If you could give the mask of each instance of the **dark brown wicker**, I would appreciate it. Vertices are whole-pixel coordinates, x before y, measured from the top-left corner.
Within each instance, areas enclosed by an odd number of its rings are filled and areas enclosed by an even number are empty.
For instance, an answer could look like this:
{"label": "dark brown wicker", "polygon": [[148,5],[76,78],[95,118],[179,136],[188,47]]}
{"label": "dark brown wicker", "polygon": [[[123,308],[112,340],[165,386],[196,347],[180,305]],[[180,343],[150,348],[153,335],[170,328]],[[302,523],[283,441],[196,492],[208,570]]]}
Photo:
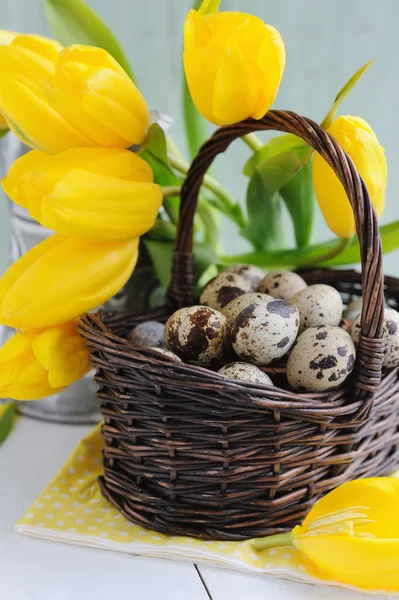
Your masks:
{"label": "dark brown wicker", "polygon": [[[81,324],[81,330],[92,353],[104,418],[104,476],[99,479],[103,494],[131,521],[168,534],[186,534],[203,538],[237,540],[276,533],[299,523],[317,498],[350,478],[389,474],[399,463],[399,382],[397,369],[381,374],[383,351],[381,336],[384,305],[384,287],[381,246],[377,220],[365,186],[351,160],[331,137],[316,124],[291,112],[271,111],[258,121],[250,120],[219,129],[203,147],[191,166],[182,193],[182,202],[168,307],[155,313],[138,316],[86,315]],[[354,271],[311,271],[303,274],[309,282],[326,282],[336,287],[346,300],[363,294],[362,332],[354,375],[347,387],[330,393],[298,394],[288,390],[282,374],[284,367],[275,367],[275,383],[283,386],[274,388],[226,379],[208,370],[162,358],[153,349],[134,349],[124,337],[133,326],[149,318],[164,320],[173,310],[195,302],[192,247],[193,219],[202,178],[216,155],[225,150],[234,139],[255,130],[278,130],[298,135],[314,147],[334,169],[346,190],[355,214],[361,249],[362,276]],[[385,279],[386,299],[396,308],[399,301],[399,280]]]}

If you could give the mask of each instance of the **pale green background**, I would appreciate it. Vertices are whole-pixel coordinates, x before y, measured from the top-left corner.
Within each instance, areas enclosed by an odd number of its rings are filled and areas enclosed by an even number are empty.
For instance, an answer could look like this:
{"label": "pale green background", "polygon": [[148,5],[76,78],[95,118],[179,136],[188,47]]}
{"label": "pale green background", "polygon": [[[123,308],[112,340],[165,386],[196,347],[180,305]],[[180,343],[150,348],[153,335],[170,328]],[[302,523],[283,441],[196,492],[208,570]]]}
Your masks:
{"label": "pale green background", "polygon": [[[375,63],[342,107],[343,113],[361,115],[372,125],[387,153],[389,169],[388,204],[383,222],[399,219],[399,165],[398,54],[399,0],[222,0],[222,8],[252,12],[277,27],[283,35],[287,50],[287,66],[275,107],[293,110],[320,121],[330,106],[338,90],[350,75],[369,59],[376,58]],[[175,119],[173,136],[184,146],[184,136],[181,112],[181,69],[182,23],[192,0],[90,0],[90,5],[95,8],[119,37],[131,61],[140,86],[150,106],[168,113]],[[49,34],[41,0],[0,0],[0,28]],[[240,173],[243,162],[248,155],[248,149],[237,141],[228,154],[217,161],[216,173],[236,196],[244,201],[246,180]],[[6,204],[3,198],[0,205],[0,271],[5,267],[7,259],[8,221]],[[224,233],[227,250],[236,251],[246,247],[245,242],[228,230]],[[399,275],[399,252],[386,257],[386,272]],[[318,215],[316,238],[322,238],[327,232],[322,217]]]}

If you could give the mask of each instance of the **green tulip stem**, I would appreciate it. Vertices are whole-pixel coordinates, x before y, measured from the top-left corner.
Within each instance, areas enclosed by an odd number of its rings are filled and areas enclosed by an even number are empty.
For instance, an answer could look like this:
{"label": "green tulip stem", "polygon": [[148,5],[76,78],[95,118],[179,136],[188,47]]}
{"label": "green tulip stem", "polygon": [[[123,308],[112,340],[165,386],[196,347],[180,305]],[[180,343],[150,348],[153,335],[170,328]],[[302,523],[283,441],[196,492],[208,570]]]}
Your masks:
{"label": "green tulip stem", "polygon": [[[205,175],[203,179],[203,186],[212,192],[221,202],[224,208],[224,212],[231,217],[233,221],[237,223],[240,227],[244,226],[245,222],[238,203],[235,199],[219,182],[209,175]],[[170,165],[179,172],[185,175],[189,172],[189,165],[177,158],[172,154],[168,154]]]}
{"label": "green tulip stem", "polygon": [[264,144],[262,142],[257,136],[255,133],[250,133],[245,135],[241,138],[244,143],[254,152],[256,152],[261,148],[262,148]]}
{"label": "green tulip stem", "polygon": [[166,198],[172,196],[180,196],[181,188],[181,186],[164,186],[160,189],[162,189],[162,194],[164,198]]}
{"label": "green tulip stem", "polygon": [[281,546],[293,546],[293,541],[292,530],[291,532],[273,535],[265,537],[252,540],[251,542],[254,547],[257,551],[262,551],[266,549],[270,549]]}

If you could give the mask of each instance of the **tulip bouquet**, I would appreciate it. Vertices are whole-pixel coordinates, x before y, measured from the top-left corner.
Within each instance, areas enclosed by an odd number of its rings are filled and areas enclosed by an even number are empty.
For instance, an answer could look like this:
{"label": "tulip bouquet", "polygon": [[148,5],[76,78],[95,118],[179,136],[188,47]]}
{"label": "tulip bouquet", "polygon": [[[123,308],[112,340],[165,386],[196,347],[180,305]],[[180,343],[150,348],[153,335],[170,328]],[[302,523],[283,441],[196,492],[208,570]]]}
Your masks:
{"label": "tulip bouquet", "polygon": [[[15,162],[2,184],[9,197],[54,233],[13,264],[0,280],[0,323],[15,328],[17,332],[0,350],[0,397],[31,400],[55,393],[85,374],[89,368],[89,354],[77,331],[78,317],[107,301],[125,285],[135,268],[139,246],[146,249],[163,288],[168,287],[182,181],[190,166],[174,142],[157,123],[151,123],[150,114],[125,55],[107,26],[80,0],[44,0],[50,22],[61,43],[38,36],[3,32],[0,36],[0,106],[2,135],[9,129],[32,150]],[[326,163],[307,144],[293,135],[280,135],[263,144],[253,133],[242,138],[252,152],[243,170],[249,178],[245,212],[233,196],[209,173],[204,179],[195,224],[196,274],[201,287],[225,264],[243,262],[264,267],[347,264],[359,261],[359,248],[352,211],[341,184]],[[274,102],[285,67],[285,47],[279,32],[256,17],[243,13],[218,12],[220,0],[197,1],[184,22],[184,113],[189,151],[193,157],[205,139],[203,118],[219,126],[262,117]],[[352,157],[367,185],[379,216],[383,212],[387,171],[384,151],[370,126],[361,117],[336,116],[339,105],[368,67],[368,62],[344,85],[322,125]],[[231,218],[253,249],[241,256],[224,256],[220,249],[219,213]],[[335,238],[319,244],[311,244],[315,195]],[[295,234],[296,248],[285,248],[281,212],[284,203],[289,210]],[[385,252],[399,247],[399,221],[381,228]],[[81,45],[82,37],[94,45]]]}

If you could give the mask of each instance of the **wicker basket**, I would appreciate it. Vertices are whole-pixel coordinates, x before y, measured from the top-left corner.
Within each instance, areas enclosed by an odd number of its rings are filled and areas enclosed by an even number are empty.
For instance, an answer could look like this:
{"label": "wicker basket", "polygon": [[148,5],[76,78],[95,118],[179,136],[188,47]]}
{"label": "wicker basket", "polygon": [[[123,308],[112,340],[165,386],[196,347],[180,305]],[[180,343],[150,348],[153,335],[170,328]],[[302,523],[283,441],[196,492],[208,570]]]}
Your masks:
{"label": "wicker basket", "polygon": [[[286,111],[270,111],[260,121],[249,120],[219,129],[201,149],[193,163],[182,191],[180,220],[175,252],[168,307],[155,313],[138,316],[85,315],[80,328],[92,353],[104,419],[104,475],[99,481],[103,494],[131,521],[168,534],[182,534],[211,539],[237,540],[278,533],[298,523],[321,494],[352,478],[389,474],[399,463],[399,392],[398,369],[381,374],[383,351],[381,337],[384,308],[384,286],[381,244],[376,216],[365,186],[351,160],[331,137],[314,122]],[[160,357],[153,349],[136,349],[124,338],[132,327],[149,318],[164,321],[174,310],[195,302],[192,245],[193,221],[199,188],[203,177],[216,155],[225,150],[233,140],[254,130],[277,130],[298,135],[316,149],[333,168],[346,190],[355,214],[361,249],[362,276],[354,271],[335,271],[319,270],[302,274],[310,282],[325,282],[337,287],[345,301],[363,294],[362,332],[354,375],[345,388],[331,392],[297,394],[283,387],[270,387],[225,379],[211,371]],[[397,309],[399,300],[399,281],[388,277],[385,282],[386,301]]]}

